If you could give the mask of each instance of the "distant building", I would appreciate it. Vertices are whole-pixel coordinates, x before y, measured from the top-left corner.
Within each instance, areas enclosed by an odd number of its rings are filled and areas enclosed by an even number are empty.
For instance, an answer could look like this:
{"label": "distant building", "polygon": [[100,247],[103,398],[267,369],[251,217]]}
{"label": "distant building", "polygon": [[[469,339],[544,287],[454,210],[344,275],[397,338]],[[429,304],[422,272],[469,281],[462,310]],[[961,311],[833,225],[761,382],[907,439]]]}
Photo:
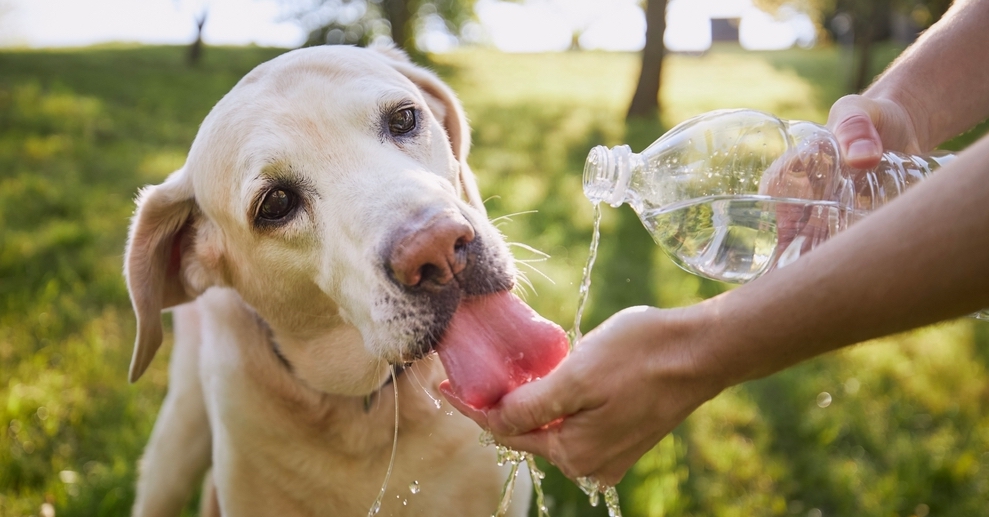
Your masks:
{"label": "distant building", "polygon": [[790,48],[794,46],[811,47],[816,41],[816,29],[809,16],[785,4],[774,16],[754,6],[752,0],[669,0],[667,7],[667,22],[664,43],[669,51],[693,53],[708,51],[713,42],[737,42],[747,50],[776,50]]}
{"label": "distant building", "polygon": [[723,42],[728,42],[739,43],[739,26],[742,18],[718,18],[710,17],[711,37],[712,41]]}

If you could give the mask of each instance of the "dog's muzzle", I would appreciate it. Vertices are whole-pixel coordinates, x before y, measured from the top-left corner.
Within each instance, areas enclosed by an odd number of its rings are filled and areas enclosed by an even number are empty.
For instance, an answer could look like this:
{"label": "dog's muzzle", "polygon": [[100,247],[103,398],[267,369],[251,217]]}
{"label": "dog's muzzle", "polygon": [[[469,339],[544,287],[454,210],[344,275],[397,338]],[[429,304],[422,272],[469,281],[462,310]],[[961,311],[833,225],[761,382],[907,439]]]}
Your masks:
{"label": "dog's muzzle", "polygon": [[442,290],[454,281],[455,277],[467,268],[469,256],[469,246],[475,239],[475,232],[473,227],[463,215],[450,208],[430,214],[424,214],[415,221],[399,229],[393,237],[393,244],[386,253],[385,262],[390,278],[409,290],[435,292]]}
{"label": "dog's muzzle", "polygon": [[424,212],[412,218],[393,232],[382,254],[382,261],[387,276],[400,290],[401,294],[396,297],[397,311],[413,338],[406,346],[405,360],[421,358],[431,352],[440,340],[463,298],[483,295],[510,289],[514,284],[510,258],[502,245],[498,247],[497,235],[488,236],[483,227],[474,224],[463,214],[452,207]]}

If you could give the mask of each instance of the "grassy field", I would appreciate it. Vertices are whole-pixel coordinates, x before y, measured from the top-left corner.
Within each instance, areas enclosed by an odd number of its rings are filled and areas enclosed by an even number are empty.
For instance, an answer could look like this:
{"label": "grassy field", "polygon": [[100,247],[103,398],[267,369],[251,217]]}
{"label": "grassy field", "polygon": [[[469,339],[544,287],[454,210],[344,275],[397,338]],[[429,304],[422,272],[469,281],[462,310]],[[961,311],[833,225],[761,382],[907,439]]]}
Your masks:
{"label": "grassy field", "polygon": [[[240,76],[281,50],[208,48],[199,68],[186,68],[182,47],[106,48],[71,51],[0,51],[0,517],[38,514],[42,504],[52,504],[58,516],[125,516],[133,499],[136,464],[167,386],[166,356],[158,359],[137,385],[125,382],[135,325],[120,272],[123,246],[134,194],[141,185],[158,182],[181,164],[203,116]],[[862,516],[989,515],[989,324],[962,320],[858,346],[802,364],[772,377],[733,388],[706,405],[640,461],[619,487],[626,516],[737,515]],[[529,276],[535,287],[526,300],[544,315],[569,327],[590,234],[591,208],[580,192],[580,173],[586,152],[592,145],[628,143],[638,150],[685,117],[720,107],[753,107],[788,117],[824,121],[829,104],[842,94],[843,56],[831,49],[760,54],[723,47],[702,56],[669,56],[664,73],[664,120],[627,128],[622,119],[638,69],[635,55],[598,53],[508,56],[478,49],[434,57],[434,67],[460,94],[475,130],[472,161],[490,210],[509,239],[550,254]],[[668,307],[691,303],[722,291],[725,286],[684,274],[657,250],[630,210],[606,210],[585,332],[620,307],[644,303]],[[551,470],[547,483],[554,517],[601,515],[572,484]],[[877,70],[896,53],[891,47],[877,64]],[[958,149],[974,137],[968,135],[950,145]],[[517,247],[519,258],[539,258]]]}

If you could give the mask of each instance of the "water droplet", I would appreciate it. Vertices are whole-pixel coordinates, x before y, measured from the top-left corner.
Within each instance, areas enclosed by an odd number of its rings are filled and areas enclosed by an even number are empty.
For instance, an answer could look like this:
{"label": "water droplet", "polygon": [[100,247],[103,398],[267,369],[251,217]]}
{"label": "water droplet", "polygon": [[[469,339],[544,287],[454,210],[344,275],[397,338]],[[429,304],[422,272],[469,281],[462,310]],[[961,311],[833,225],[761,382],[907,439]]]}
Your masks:
{"label": "water droplet", "polygon": [[402,502],[403,506],[407,506],[408,505],[408,501],[405,499],[404,498]]}
{"label": "water droplet", "polygon": [[827,392],[821,392],[817,397],[817,405],[821,408],[825,408],[829,406],[832,402],[832,396]]}
{"label": "water droplet", "polygon": [[495,443],[492,433],[488,430],[484,430],[479,437],[479,443],[483,446],[489,446]]}
{"label": "water droplet", "polygon": [[381,506],[381,502],[379,501],[375,501],[371,508],[370,507],[368,515],[371,516],[376,515],[380,512]]}
{"label": "water droplet", "polygon": [[412,494],[417,494],[419,493],[421,489],[418,481],[414,481],[409,485],[409,489]]}
{"label": "water droplet", "polygon": [[442,403],[441,400],[437,399],[433,399],[434,404],[437,409],[439,409],[442,407]]}
{"label": "water droplet", "polygon": [[844,384],[844,388],[846,393],[850,395],[854,395],[859,391],[860,387],[860,381],[853,377],[846,380]]}
{"label": "water droplet", "polygon": [[445,414],[448,416],[453,416],[454,414],[454,412],[452,411],[447,411]]}

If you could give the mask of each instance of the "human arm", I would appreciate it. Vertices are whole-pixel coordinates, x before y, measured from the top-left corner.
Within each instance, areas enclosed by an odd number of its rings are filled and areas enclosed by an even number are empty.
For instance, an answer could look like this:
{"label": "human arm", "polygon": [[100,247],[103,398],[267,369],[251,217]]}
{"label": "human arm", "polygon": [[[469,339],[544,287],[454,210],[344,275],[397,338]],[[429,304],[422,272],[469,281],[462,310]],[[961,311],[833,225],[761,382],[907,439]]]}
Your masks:
{"label": "human arm", "polygon": [[892,65],[861,95],[850,95],[838,100],[831,109],[828,125],[836,135],[846,161],[852,166],[865,169],[873,167],[878,163],[883,149],[917,154],[929,151],[942,142],[961,133],[989,116],[989,60],[985,54],[989,44],[989,2],[974,0],[959,0],[954,3],[946,14],[896,59]]}
{"label": "human arm", "polygon": [[510,392],[491,411],[468,413],[493,432],[500,443],[546,457],[570,477],[592,475],[604,483],[615,484],[635,461],[695,409],[728,386],[763,377],[809,358],[851,344],[973,312],[989,304],[989,209],[989,138],[982,139],[932,177],[794,263],[743,286],[696,305],[679,309],[631,308],[617,314],[586,336],[574,352],[547,376]]}

